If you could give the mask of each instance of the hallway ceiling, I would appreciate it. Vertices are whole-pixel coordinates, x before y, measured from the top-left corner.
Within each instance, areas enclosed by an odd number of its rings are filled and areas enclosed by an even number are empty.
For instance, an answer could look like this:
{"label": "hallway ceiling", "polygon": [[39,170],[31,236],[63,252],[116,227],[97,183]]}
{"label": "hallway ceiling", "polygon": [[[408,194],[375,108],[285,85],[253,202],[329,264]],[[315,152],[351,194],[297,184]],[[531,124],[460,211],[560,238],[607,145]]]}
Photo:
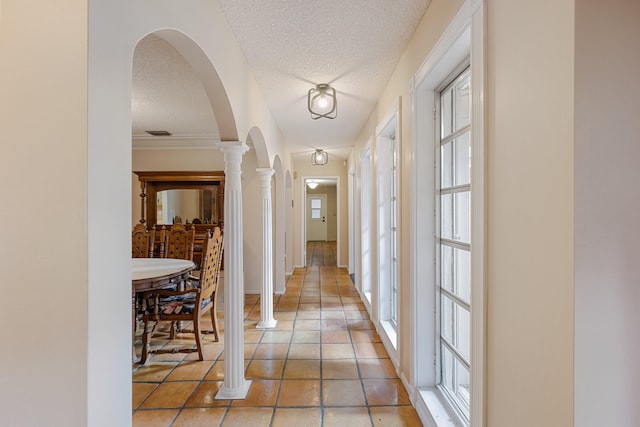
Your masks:
{"label": "hallway ceiling", "polygon": [[[429,0],[329,0],[322,2],[307,0],[217,0],[233,30],[287,144],[294,156],[309,155],[316,148],[326,149],[332,157],[346,158],[360,130],[366,121],[428,5]],[[212,110],[206,103],[195,75],[184,69],[187,64],[169,44],[156,37],[148,37],[137,47],[134,65],[133,136],[147,143],[154,138],[142,136],[145,130],[167,130],[176,135],[190,135],[194,143],[208,135],[215,136],[218,130],[210,128]],[[307,91],[319,83],[329,83],[336,89],[338,112],[336,119],[312,119],[307,109]],[[181,109],[172,108],[174,98]]]}

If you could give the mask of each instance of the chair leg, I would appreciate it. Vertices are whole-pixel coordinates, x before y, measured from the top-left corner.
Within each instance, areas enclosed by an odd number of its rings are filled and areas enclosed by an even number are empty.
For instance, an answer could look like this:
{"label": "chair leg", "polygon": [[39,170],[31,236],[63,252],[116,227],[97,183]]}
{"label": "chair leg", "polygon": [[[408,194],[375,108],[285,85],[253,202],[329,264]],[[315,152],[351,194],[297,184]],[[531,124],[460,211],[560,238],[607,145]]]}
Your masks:
{"label": "chair leg", "polygon": [[212,327],[214,337],[216,342],[219,341],[219,335],[218,322],[217,318],[215,305],[208,311],[210,312]]}
{"label": "chair leg", "polygon": [[200,361],[204,360],[202,345],[202,341],[200,325],[200,316],[199,314],[194,318],[193,323],[193,330],[194,332],[197,349],[199,355],[199,359]]}
{"label": "chair leg", "polygon": [[149,354],[150,346],[150,342],[156,327],[158,323],[157,321],[153,323],[153,327],[149,328],[149,323],[146,319],[144,322],[144,329],[142,337],[142,352],[141,357],[140,364],[144,365],[146,362]]}

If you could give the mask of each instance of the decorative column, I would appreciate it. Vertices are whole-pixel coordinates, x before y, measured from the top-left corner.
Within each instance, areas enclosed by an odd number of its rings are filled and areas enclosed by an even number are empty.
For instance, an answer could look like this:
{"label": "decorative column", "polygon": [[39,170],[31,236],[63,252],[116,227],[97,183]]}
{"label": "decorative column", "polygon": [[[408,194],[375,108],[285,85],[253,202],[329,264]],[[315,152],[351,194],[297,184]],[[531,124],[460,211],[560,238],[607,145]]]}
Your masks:
{"label": "decorative column", "polygon": [[262,329],[275,328],[277,323],[273,316],[273,250],[272,239],[273,231],[271,193],[271,178],[275,171],[270,168],[257,168],[256,170],[261,179],[262,197],[262,247],[263,251],[262,264],[262,283],[261,306],[261,319],[255,328]]}
{"label": "decorative column", "polygon": [[250,148],[243,142],[221,142],[218,147],[224,152],[225,168],[224,213],[224,365],[224,383],[215,398],[224,400],[231,399],[245,399],[251,383],[244,378],[244,318],[243,243],[242,210],[241,166],[243,154]]}

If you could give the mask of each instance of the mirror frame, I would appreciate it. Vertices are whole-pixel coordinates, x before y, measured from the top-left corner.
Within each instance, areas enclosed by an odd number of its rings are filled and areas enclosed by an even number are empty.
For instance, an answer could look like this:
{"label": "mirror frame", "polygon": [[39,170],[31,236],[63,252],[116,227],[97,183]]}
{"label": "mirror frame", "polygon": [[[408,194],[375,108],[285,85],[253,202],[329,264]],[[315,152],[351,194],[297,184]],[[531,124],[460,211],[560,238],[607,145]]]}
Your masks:
{"label": "mirror frame", "polygon": [[[147,227],[158,226],[157,221],[157,192],[160,191],[174,189],[195,189],[199,190],[210,189],[218,186],[217,215],[218,222],[213,224],[205,224],[209,229],[212,226],[218,226],[223,230],[224,220],[224,188],[225,176],[224,171],[133,171],[138,177],[141,190],[141,216],[139,222],[147,225]],[[165,224],[169,226],[172,224]]]}

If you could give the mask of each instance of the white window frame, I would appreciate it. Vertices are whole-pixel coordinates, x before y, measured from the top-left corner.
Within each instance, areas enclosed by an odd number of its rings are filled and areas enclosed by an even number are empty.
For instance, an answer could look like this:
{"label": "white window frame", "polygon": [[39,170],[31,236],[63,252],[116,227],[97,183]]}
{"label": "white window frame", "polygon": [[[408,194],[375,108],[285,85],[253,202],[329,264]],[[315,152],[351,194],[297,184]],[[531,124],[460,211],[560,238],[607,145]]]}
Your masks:
{"label": "white window frame", "polygon": [[378,307],[378,329],[382,342],[394,363],[398,362],[398,305],[399,297],[398,292],[399,256],[398,252],[399,244],[399,196],[400,192],[399,171],[399,150],[401,142],[401,128],[400,124],[401,110],[401,98],[398,98],[380,124],[376,129],[376,141],[377,211],[378,233],[377,237],[378,249],[378,279],[377,283]]}
{"label": "white window frame", "polygon": [[[448,186],[443,184],[441,180],[443,168],[441,153],[441,149],[445,141],[452,142],[464,135],[468,134],[470,140],[471,123],[460,128],[456,128],[449,134],[443,137],[441,130],[443,112],[441,107],[442,103],[442,94],[458,82],[463,74],[470,74],[469,59],[461,63],[444,82],[441,89],[438,88],[435,103],[436,139],[434,158],[436,159],[435,175],[436,193],[436,234],[437,238],[436,261],[436,293],[439,304],[440,334],[439,347],[435,350],[439,352],[438,389],[445,395],[464,424],[468,424],[469,414],[469,408],[462,408],[466,402],[460,401],[454,390],[449,390],[442,384],[443,380],[442,354],[445,348],[466,368],[470,371],[469,361],[459,351],[457,343],[449,341],[443,337],[442,324],[444,318],[442,305],[443,294],[449,297],[453,304],[460,307],[466,311],[471,311],[470,302],[466,302],[447,290],[443,287],[442,252],[443,247],[465,251],[472,253],[470,243],[465,242],[455,235],[455,215],[452,207],[450,220],[452,229],[454,235],[447,238],[443,238],[442,225],[445,220],[441,203],[443,195],[471,194],[471,187],[473,183],[469,175],[469,184],[456,185],[453,181],[456,156],[453,151],[451,161],[455,164],[450,166],[452,182]],[[459,320],[453,311],[451,322],[455,324]],[[452,271],[451,279],[453,284],[457,284],[456,278]],[[453,333],[451,338],[455,340],[455,333],[459,328],[452,327]],[[457,109],[455,105],[452,113]],[[470,326],[466,334],[470,333]]]}
{"label": "white window frame", "polygon": [[[471,240],[474,248],[471,258],[471,360],[471,402],[470,425],[474,427],[486,426],[484,398],[486,308],[485,303],[485,209],[484,174],[485,114],[486,0],[465,0],[462,6],[413,78],[410,89],[413,109],[412,172],[410,224],[412,273],[411,286],[413,305],[412,319],[413,331],[412,376],[409,388],[417,411],[424,425],[434,427],[466,425],[438,389],[438,366],[437,335],[440,329],[435,276],[436,272],[435,175],[432,168],[424,166],[435,164],[435,121],[427,119],[433,117],[436,91],[445,79],[466,57],[470,57],[472,89],[471,115],[472,119],[471,136],[472,153]],[[434,221],[424,220],[429,216],[434,217]]]}
{"label": "white window frame", "polygon": [[363,302],[369,313],[371,318],[375,318],[372,312],[372,301],[374,264],[373,225],[373,219],[371,213],[373,208],[372,201],[372,193],[373,189],[372,182],[372,158],[370,144],[368,144],[360,158],[360,178],[358,181],[360,185],[360,197],[359,212],[360,238],[359,253],[360,255],[359,284],[358,288],[360,292]]}

